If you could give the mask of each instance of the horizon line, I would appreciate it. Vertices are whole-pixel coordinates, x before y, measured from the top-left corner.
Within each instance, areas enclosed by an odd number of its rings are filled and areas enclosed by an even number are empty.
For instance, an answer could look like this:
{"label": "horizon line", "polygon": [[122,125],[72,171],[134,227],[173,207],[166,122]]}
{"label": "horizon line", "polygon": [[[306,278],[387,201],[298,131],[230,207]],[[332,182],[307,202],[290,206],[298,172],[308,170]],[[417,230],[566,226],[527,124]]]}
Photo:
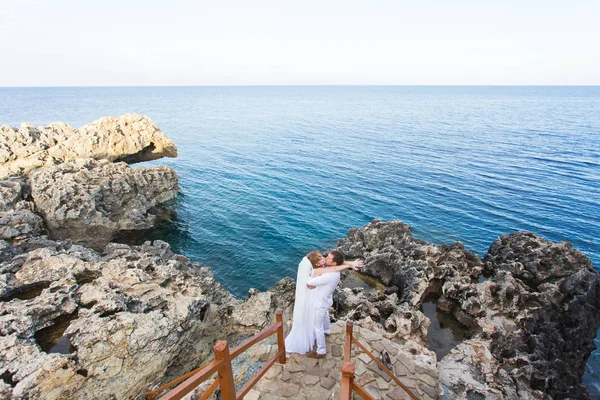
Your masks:
{"label": "horizon line", "polygon": [[253,87],[600,87],[600,84],[213,84],[196,85],[193,84],[189,85],[56,85],[20,86],[16,85],[4,86],[0,85],[0,89],[19,88],[123,88],[146,87],[154,87],[158,88],[163,87]]}

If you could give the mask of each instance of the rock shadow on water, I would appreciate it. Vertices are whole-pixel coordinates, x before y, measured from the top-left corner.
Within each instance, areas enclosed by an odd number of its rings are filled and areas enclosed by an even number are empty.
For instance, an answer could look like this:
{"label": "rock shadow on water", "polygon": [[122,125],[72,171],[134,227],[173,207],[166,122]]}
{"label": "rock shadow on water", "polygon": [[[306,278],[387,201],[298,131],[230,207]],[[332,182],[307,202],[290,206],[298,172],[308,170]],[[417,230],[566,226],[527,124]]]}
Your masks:
{"label": "rock shadow on water", "polygon": [[437,302],[439,297],[434,295],[429,295],[424,300],[421,307],[421,311],[430,319],[431,323],[428,329],[427,337],[427,341],[429,349],[435,352],[437,357],[438,361],[448,354],[456,346],[468,338],[468,328],[458,322],[453,315],[438,308]]}
{"label": "rock shadow on water", "polygon": [[191,236],[188,222],[190,218],[185,208],[185,195],[180,191],[176,198],[162,204],[160,208],[163,212],[158,218],[159,222],[155,227],[145,230],[133,230],[123,231],[112,241],[129,245],[141,245],[147,241],[161,240],[169,243],[172,251],[178,254],[182,254],[189,256],[194,253],[191,250],[198,246],[197,241]]}
{"label": "rock shadow on water", "polygon": [[585,370],[582,381],[585,386],[587,387],[590,398],[595,399],[600,399],[600,328],[599,328],[594,342],[596,346],[596,349],[592,351],[585,366]]}
{"label": "rock shadow on water", "polygon": [[78,317],[77,313],[76,313],[61,316],[54,321],[53,325],[42,329],[38,331],[34,334],[34,338],[39,347],[45,352],[49,354],[51,353],[70,354],[76,350],[68,337],[64,336],[64,333],[72,321]]}

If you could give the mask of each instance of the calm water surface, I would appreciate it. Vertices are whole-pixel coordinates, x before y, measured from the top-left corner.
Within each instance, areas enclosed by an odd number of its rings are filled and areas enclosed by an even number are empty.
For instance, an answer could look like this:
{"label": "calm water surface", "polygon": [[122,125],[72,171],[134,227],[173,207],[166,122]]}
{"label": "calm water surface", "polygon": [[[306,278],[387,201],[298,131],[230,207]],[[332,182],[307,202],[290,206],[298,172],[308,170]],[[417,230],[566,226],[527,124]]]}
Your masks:
{"label": "calm water surface", "polygon": [[170,242],[175,250],[214,269],[222,283],[242,297],[250,287],[266,289],[285,276],[293,276],[300,258],[311,249],[332,247],[351,227],[362,226],[374,218],[399,219],[413,225],[415,236],[438,244],[459,241],[482,257],[497,236],[519,230],[533,231],[553,241],[568,240],[600,266],[600,87],[156,87],[144,88],[0,88],[0,122],[15,126],[26,120],[40,126],[59,120],[77,127],[103,116],[134,112],[149,116],[178,146],[180,157],[152,162],[171,165],[179,173],[182,190],[176,206],[177,218],[154,235]]}
{"label": "calm water surface", "polygon": [[0,123],[18,125],[26,120],[40,126],[59,120],[77,127],[103,116],[134,112],[149,116],[178,145],[180,157],[151,163],[171,165],[179,174],[182,191],[175,205],[177,217],[151,235],[169,242],[175,250],[214,269],[219,280],[240,297],[251,287],[267,289],[284,276],[295,276],[298,261],[310,250],[331,248],[352,227],[361,226],[374,219],[399,219],[414,226],[414,236],[437,244],[459,241],[482,257],[497,236],[519,230],[532,231],[554,241],[567,240],[590,257],[597,269],[600,264],[600,87],[154,87],[146,88],[0,88]]}

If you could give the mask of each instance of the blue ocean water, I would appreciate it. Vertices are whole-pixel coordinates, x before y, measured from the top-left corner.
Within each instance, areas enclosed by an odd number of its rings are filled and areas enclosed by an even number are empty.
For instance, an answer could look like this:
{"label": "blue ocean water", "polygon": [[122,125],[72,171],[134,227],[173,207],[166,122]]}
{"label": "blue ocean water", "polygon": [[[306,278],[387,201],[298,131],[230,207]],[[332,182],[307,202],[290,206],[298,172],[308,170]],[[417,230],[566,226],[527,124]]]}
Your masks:
{"label": "blue ocean water", "polygon": [[[497,236],[519,230],[533,231],[553,241],[567,240],[590,257],[596,268],[600,267],[600,87],[350,87],[177,87],[83,88],[0,88],[0,124],[18,125],[26,120],[40,126],[59,120],[77,127],[103,116],[133,112],[149,116],[177,145],[180,157],[148,163],[171,165],[179,174],[182,191],[174,206],[178,215],[150,235],[168,241],[174,250],[211,267],[233,294],[243,297],[249,288],[267,289],[284,276],[295,276],[298,262],[309,250],[331,248],[350,228],[366,224],[374,218],[399,219],[414,226],[414,236],[438,244],[459,241],[482,257]],[[599,358],[597,352],[586,379],[598,381]]]}
{"label": "blue ocean water", "polygon": [[267,289],[284,276],[294,276],[299,259],[310,250],[330,248],[353,227],[364,225],[374,218],[399,219],[413,225],[416,237],[439,244],[460,241],[482,257],[497,236],[518,230],[533,231],[553,241],[568,240],[600,266],[600,87],[156,87],[106,88],[0,88],[0,123],[16,126],[25,121],[40,125],[60,120],[77,127],[103,116],[134,112],[149,116],[178,145],[179,157],[149,163],[171,165],[179,173],[182,190],[176,205],[177,217],[152,235],[169,241],[175,250],[214,269],[220,281],[241,297],[252,287]]}

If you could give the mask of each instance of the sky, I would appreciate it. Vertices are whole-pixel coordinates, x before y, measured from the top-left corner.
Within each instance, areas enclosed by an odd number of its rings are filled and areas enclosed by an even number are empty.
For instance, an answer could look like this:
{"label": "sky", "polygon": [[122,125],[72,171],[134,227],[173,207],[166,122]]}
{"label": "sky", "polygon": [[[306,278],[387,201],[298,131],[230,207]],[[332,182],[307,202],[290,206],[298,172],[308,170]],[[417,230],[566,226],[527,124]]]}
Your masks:
{"label": "sky", "polygon": [[113,86],[164,85],[600,85],[600,0],[589,0],[417,1],[250,0],[244,1],[130,0],[0,0],[0,86]]}

